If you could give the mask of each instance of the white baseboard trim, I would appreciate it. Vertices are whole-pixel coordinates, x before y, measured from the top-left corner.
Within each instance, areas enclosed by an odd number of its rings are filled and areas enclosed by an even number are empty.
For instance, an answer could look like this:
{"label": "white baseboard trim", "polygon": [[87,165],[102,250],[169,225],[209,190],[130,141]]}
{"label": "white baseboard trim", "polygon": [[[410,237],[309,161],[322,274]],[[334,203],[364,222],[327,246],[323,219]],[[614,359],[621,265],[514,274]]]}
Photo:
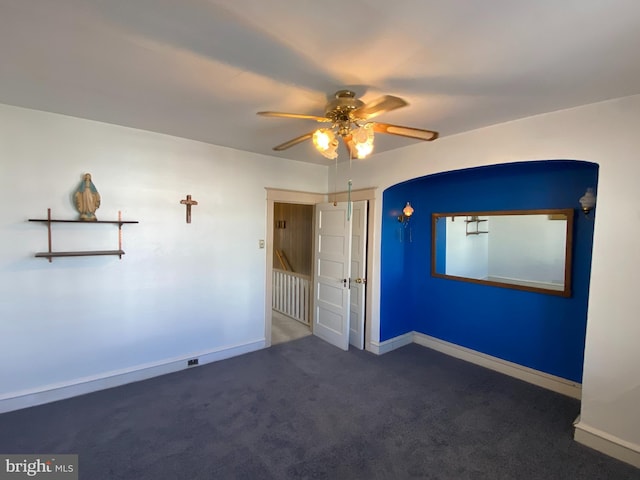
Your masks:
{"label": "white baseboard trim", "polygon": [[214,362],[265,348],[265,340],[261,339],[247,343],[223,347],[213,350],[197,352],[191,354],[135,366],[128,368],[76,379],[71,381],[48,385],[34,389],[7,393],[0,396],[0,413],[8,412],[77,396],[101,390],[115,387],[190,368],[198,368],[194,366],[187,366],[187,360],[197,358],[200,365]]}
{"label": "white baseboard trim", "polygon": [[575,424],[574,440],[586,446],[634,466],[640,469],[640,445],[630,443],[586,424],[580,420]]}
{"label": "white baseboard trim", "polygon": [[414,343],[440,352],[499,372],[542,387],[581,400],[581,385],[575,382],[511,362],[495,357],[421,333],[413,331],[379,343],[372,340],[370,352],[380,355],[386,353],[409,344]]}
{"label": "white baseboard trim", "polygon": [[476,364],[545,388],[581,400],[581,385],[566,379],[539,371],[511,362],[479,352],[417,332],[413,331],[382,342],[371,341],[370,352],[380,355],[412,343],[427,347],[448,355]]}
{"label": "white baseboard trim", "polygon": [[370,351],[375,354],[381,355],[409,344],[414,343],[440,352],[490,369],[577,399],[581,399],[581,385],[575,382],[495,357],[418,332],[413,331],[381,342],[371,341],[370,346]]}
{"label": "white baseboard trim", "polygon": [[542,387],[581,400],[581,384],[536,370],[451,343],[417,332],[413,332],[414,342],[420,345],[436,350],[440,352],[499,372]]}
{"label": "white baseboard trim", "polygon": [[413,332],[409,332],[407,333],[382,342],[371,341],[369,345],[370,345],[370,351],[375,354],[378,355],[384,354],[401,347],[413,343]]}

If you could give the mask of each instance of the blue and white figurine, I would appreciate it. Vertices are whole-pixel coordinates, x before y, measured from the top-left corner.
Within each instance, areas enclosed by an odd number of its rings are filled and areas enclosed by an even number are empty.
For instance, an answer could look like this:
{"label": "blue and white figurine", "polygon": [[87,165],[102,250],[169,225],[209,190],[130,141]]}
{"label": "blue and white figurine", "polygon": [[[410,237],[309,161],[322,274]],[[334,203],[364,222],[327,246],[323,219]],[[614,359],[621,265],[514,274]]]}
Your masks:
{"label": "blue and white figurine", "polygon": [[86,173],[81,184],[76,191],[74,196],[76,207],[80,214],[79,219],[83,221],[97,221],[95,214],[95,212],[100,205],[101,197],[92,181],[90,173]]}

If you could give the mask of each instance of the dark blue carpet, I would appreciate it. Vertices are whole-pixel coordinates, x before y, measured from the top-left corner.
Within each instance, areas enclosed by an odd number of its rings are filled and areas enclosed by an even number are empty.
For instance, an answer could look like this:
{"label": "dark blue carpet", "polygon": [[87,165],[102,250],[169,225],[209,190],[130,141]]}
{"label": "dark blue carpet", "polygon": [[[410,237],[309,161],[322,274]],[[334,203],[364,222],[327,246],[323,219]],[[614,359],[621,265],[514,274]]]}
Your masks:
{"label": "dark blue carpet", "polygon": [[312,336],[246,355],[165,376],[46,405],[0,415],[0,453],[78,453],[81,480],[240,479],[525,479],[640,479],[640,470],[587,448],[572,440],[572,422],[580,412],[578,401],[413,344],[379,357],[360,351],[343,352]]}

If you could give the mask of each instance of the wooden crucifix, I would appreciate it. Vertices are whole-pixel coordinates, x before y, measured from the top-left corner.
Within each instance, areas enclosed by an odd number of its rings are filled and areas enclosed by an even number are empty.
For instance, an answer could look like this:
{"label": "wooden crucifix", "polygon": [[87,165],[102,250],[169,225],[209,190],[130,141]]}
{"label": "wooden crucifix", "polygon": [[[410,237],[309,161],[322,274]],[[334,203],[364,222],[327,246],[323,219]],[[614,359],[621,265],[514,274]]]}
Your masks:
{"label": "wooden crucifix", "polygon": [[186,195],[186,199],[181,200],[180,203],[186,205],[186,223],[191,223],[191,206],[194,205],[198,205],[198,202],[192,199],[191,195]]}

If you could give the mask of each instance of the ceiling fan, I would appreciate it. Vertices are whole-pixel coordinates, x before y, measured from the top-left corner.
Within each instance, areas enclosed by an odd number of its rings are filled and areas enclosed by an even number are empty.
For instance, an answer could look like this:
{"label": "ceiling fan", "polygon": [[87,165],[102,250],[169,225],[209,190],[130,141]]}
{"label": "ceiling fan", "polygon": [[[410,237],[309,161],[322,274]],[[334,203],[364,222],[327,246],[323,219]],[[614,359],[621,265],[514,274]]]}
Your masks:
{"label": "ceiling fan", "polygon": [[373,150],[374,133],[379,133],[395,135],[426,141],[431,141],[438,138],[438,132],[422,129],[369,121],[378,115],[409,105],[406,101],[398,97],[386,95],[367,103],[357,99],[355,93],[349,90],[340,90],[335,93],[334,98],[326,104],[324,116],[266,111],[256,112],[261,116],[305,119],[310,119],[318,122],[332,124],[328,127],[318,129],[304,134],[274,147],[273,150],[282,151],[312,138],[315,147],[324,156],[331,159],[337,158],[338,137],[341,137],[350,153],[351,157],[364,158]]}

